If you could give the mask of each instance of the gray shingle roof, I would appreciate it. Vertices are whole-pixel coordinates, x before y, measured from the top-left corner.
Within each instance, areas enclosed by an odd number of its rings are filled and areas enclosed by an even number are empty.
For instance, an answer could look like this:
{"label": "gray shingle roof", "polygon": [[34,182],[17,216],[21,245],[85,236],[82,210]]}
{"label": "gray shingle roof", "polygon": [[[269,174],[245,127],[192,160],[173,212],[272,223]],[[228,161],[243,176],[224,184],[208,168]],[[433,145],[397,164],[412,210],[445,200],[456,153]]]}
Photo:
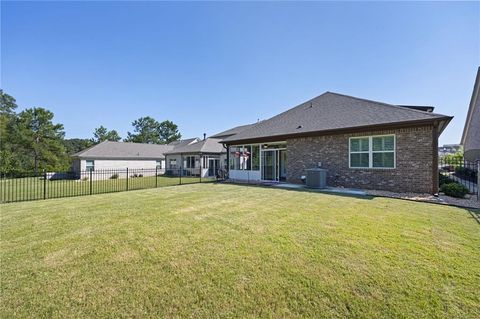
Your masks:
{"label": "gray shingle roof", "polygon": [[254,124],[250,124],[238,126],[235,127],[222,132],[218,133],[214,135],[210,136],[210,138],[219,138],[221,139],[232,136],[252,127],[258,123],[252,123]]}
{"label": "gray shingle roof", "polygon": [[452,118],[447,116],[384,103],[354,97],[331,92],[327,92],[323,94],[251,127],[223,140],[226,143],[230,144],[236,141],[259,140],[266,138],[287,136],[317,132],[366,127],[371,126],[420,121],[432,121],[436,119],[448,121]]}
{"label": "gray shingle roof", "polygon": [[227,151],[223,146],[221,139],[212,138],[208,138],[198,142],[180,147],[175,147],[174,149],[167,152],[164,154],[171,154],[192,153],[223,153]]}
{"label": "gray shingle roof", "polygon": [[200,140],[199,138],[195,137],[196,138],[191,138],[187,139],[179,140],[171,142],[167,145],[170,145],[176,147],[184,146],[192,143],[198,141],[196,140]]}
{"label": "gray shingle roof", "polygon": [[140,143],[116,142],[106,141],[101,143],[72,155],[72,156],[80,158],[90,158],[133,159],[156,159],[164,157],[164,153],[175,148],[171,145],[146,144]]}

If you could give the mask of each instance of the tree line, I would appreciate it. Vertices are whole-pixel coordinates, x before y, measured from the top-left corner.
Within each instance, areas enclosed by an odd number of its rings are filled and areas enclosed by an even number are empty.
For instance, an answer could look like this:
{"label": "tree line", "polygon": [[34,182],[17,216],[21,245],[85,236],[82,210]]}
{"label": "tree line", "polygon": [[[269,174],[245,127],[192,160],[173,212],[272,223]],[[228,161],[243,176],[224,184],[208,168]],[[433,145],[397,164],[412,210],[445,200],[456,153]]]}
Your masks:
{"label": "tree line", "polygon": [[[15,112],[18,107],[15,98],[0,89],[0,172],[29,172],[33,171],[37,173],[43,170],[52,171],[65,171],[71,169],[71,155],[84,149],[105,141],[122,141],[121,137],[116,130],[109,130],[102,125],[94,130],[92,138],[86,139],[79,138],[65,139],[64,125],[53,122],[54,113],[42,107],[28,108],[20,112]],[[132,122],[133,132],[127,132],[127,137],[122,140],[128,142],[156,144],[166,144],[180,139],[181,135],[176,124],[168,120],[160,122],[146,115]]]}

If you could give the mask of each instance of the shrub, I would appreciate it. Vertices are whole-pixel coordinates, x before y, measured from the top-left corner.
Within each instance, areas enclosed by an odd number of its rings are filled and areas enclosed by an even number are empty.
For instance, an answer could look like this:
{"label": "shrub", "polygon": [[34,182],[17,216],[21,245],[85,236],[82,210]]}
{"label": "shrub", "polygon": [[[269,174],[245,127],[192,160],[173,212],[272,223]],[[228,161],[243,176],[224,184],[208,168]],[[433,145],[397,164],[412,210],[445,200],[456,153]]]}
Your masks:
{"label": "shrub", "polygon": [[84,177],[80,180],[84,181],[88,181],[88,177]]}
{"label": "shrub", "polygon": [[464,198],[464,197],[469,191],[467,187],[458,183],[457,182],[445,184],[441,187],[441,191],[445,193],[447,195],[453,197],[460,198]]}
{"label": "shrub", "polygon": [[439,183],[440,187],[445,184],[454,183],[454,180],[453,180],[447,176],[440,173],[439,176]]}
{"label": "shrub", "polygon": [[117,173],[113,174],[110,178],[111,179],[118,179],[119,178],[119,174]]}

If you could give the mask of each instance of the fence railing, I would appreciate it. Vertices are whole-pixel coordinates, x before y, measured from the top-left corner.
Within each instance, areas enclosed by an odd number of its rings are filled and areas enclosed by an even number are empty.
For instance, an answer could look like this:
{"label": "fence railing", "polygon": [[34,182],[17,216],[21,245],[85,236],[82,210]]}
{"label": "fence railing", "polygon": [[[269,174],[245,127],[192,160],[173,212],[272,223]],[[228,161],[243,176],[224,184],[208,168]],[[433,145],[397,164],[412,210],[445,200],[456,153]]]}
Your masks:
{"label": "fence railing", "polygon": [[57,172],[53,173],[43,172],[38,174],[32,173],[0,173],[0,203],[16,202],[75,196],[81,196],[126,191],[169,186],[216,181],[223,177],[220,171],[212,172],[201,168],[155,169],[134,169],[127,168],[121,169],[88,170],[79,172]]}
{"label": "fence railing", "polygon": [[459,183],[463,185],[468,188],[471,194],[478,194],[478,162],[469,162],[462,158],[456,157],[439,157],[439,172],[441,176],[440,183],[444,183],[446,179]]}

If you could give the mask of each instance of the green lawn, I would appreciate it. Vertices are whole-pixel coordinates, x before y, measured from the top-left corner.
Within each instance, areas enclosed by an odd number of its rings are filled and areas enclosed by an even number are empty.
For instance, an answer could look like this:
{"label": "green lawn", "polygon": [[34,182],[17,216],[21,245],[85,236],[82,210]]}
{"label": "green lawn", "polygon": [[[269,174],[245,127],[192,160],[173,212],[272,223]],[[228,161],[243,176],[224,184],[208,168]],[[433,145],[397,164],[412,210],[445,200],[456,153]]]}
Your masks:
{"label": "green lawn", "polygon": [[[8,179],[0,179],[0,203],[9,202],[35,200],[47,198],[56,198],[87,195],[92,194],[101,194],[129,190],[142,189],[193,183],[199,183],[201,178],[192,176],[183,176],[180,182],[180,177],[176,176],[146,176],[144,177],[132,177],[128,178],[128,186],[126,178],[109,179],[107,176],[105,179],[93,180],[72,179],[56,180],[45,180],[40,177],[32,177]],[[201,182],[214,181],[216,178],[202,178]],[[96,172],[96,177],[101,177],[101,172]],[[105,174],[109,176],[113,174],[112,173]]]}
{"label": "green lawn", "polygon": [[383,198],[358,198],[267,188],[207,183],[109,194],[7,204],[1,205],[1,269],[1,318],[26,317],[33,318],[166,317],[214,318],[218,317],[407,318],[480,318],[480,226],[466,209]]}

